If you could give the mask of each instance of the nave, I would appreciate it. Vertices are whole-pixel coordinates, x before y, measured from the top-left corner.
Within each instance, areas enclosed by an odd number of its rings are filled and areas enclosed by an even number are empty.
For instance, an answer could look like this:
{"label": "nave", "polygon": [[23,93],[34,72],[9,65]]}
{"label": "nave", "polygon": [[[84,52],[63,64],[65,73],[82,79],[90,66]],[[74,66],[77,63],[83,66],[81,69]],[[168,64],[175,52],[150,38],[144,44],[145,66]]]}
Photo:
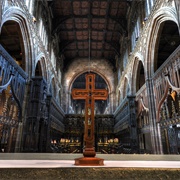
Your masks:
{"label": "nave", "polygon": [[[141,1],[119,0],[62,0],[42,1],[28,0],[24,1],[14,0],[0,0],[0,25],[0,153],[20,152],[25,153],[82,153],[86,143],[83,138],[85,134],[96,141],[92,145],[97,153],[108,154],[180,154],[180,19],[180,5],[179,0],[147,0]],[[87,89],[85,77],[90,73],[95,76],[95,89],[104,89],[108,95],[105,99],[96,99],[90,112],[94,113],[94,125],[90,119],[85,118],[85,99],[73,99],[73,89]],[[84,127],[87,121],[91,127],[86,132]]]}

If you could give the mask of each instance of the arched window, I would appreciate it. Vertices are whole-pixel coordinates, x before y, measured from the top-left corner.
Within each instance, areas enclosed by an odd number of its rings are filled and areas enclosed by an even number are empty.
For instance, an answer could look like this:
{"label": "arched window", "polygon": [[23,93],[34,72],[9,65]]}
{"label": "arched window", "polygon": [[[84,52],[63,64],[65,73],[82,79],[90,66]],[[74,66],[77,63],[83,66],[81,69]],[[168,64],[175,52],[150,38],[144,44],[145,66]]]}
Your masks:
{"label": "arched window", "polygon": [[28,7],[30,13],[32,13],[33,6],[34,0],[27,0],[25,1],[26,3],[27,8]]}
{"label": "arched window", "polygon": [[144,69],[143,65],[141,61],[140,60],[138,66],[137,70],[136,85],[136,93],[145,83],[145,78]]}
{"label": "arched window", "polygon": [[154,4],[154,0],[146,0],[145,3],[146,16],[150,16],[149,15],[151,12],[152,8]]}
{"label": "arched window", "polygon": [[42,76],[42,70],[40,61],[38,61],[38,62],[35,69],[35,76]]}
{"label": "arched window", "polygon": [[133,51],[136,44],[137,39],[138,40],[140,33],[140,17],[138,17],[136,22],[135,25],[134,29],[132,33],[131,39],[132,51]]}

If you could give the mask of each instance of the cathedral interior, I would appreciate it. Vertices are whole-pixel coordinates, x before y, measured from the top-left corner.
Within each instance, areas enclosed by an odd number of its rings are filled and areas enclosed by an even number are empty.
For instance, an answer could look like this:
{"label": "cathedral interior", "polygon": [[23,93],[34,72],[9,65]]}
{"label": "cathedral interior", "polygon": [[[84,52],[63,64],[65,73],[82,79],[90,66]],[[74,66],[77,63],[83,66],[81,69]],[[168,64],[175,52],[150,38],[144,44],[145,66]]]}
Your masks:
{"label": "cathedral interior", "polygon": [[105,90],[109,93],[106,99],[99,98],[94,101],[94,130],[93,134],[95,152],[110,154],[180,154],[180,4],[179,0],[55,0],[0,0],[0,152],[41,152],[64,153],[82,153],[84,146],[84,134],[86,101],[82,99],[74,99],[72,93],[73,89],[87,89],[86,76],[90,74],[95,74],[94,89],[101,91]]}

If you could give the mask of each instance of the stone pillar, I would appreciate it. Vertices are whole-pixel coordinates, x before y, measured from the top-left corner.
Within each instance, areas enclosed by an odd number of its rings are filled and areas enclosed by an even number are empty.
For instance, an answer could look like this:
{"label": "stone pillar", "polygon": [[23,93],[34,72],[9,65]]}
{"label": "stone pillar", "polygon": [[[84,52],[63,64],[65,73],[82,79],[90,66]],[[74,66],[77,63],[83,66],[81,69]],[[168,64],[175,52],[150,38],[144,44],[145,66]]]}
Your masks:
{"label": "stone pillar", "polygon": [[148,97],[149,111],[150,130],[151,139],[152,147],[152,153],[154,154],[158,154],[162,153],[162,148],[161,143],[162,145],[161,140],[159,134],[160,134],[157,123],[156,118],[156,109],[155,98],[153,84],[153,79],[149,78],[150,79],[146,79],[146,84]]}
{"label": "stone pillar", "polygon": [[109,95],[110,109],[110,114],[111,114],[115,111],[116,107],[115,100],[115,93],[113,92],[112,91]]}
{"label": "stone pillar", "polygon": [[71,101],[70,102],[71,98],[71,92],[69,92],[67,86],[66,86],[63,91],[62,103],[61,103],[63,106],[63,110],[66,111],[64,112],[68,114],[69,112],[70,103]]}
{"label": "stone pillar", "polygon": [[159,131],[157,131],[159,139],[160,139],[160,143],[159,141],[160,145],[159,143],[160,149],[160,154],[163,154],[163,147],[162,143],[161,130],[160,123],[157,123],[157,130]]}
{"label": "stone pillar", "polygon": [[46,104],[48,113],[48,115],[47,119],[48,117],[47,122],[47,135],[46,148],[46,152],[51,152],[50,145],[51,147],[51,138],[50,134],[51,124],[51,116],[50,118],[51,112],[51,100],[52,96],[50,95],[48,95],[46,100]]}
{"label": "stone pillar", "polygon": [[135,96],[127,96],[129,104],[129,108],[128,106],[129,110],[128,109],[129,113],[129,119],[130,135],[130,139],[131,149],[132,153],[138,153],[139,146],[138,145],[137,127],[136,118],[135,100]]}
{"label": "stone pillar", "polygon": [[37,118],[32,120],[35,122],[35,126],[32,127],[35,129],[35,134],[34,132],[35,138],[35,143],[33,147],[33,151],[38,152],[39,150],[38,151],[39,139],[39,135],[40,137],[39,131],[40,117],[38,113],[38,116],[36,117]]}
{"label": "stone pillar", "polygon": [[25,87],[24,98],[22,106],[22,115],[21,119],[19,119],[17,134],[15,149],[15,152],[21,152],[23,149],[23,145],[22,141],[23,142],[25,137],[23,135],[23,130],[25,130],[25,128],[24,128],[26,124],[26,113],[28,102],[29,97],[28,92],[30,87],[30,83],[28,82],[27,82]]}
{"label": "stone pillar", "polygon": [[7,147],[6,151],[9,152],[11,152],[11,148],[13,140],[14,127],[11,127],[10,129],[10,133],[9,134]]}
{"label": "stone pillar", "polygon": [[19,122],[18,124],[17,135],[15,147],[15,152],[20,152],[21,150],[21,145],[22,133],[23,125],[22,127],[22,122]]}
{"label": "stone pillar", "polygon": [[108,95],[109,97],[107,101],[107,106],[109,110],[109,114],[113,112],[112,111],[113,106],[112,108],[113,102],[113,100],[112,93],[109,93]]}
{"label": "stone pillar", "polygon": [[67,102],[68,101],[65,102],[66,106],[66,112],[69,113],[69,109],[71,102],[71,92],[68,91],[66,99],[69,101]]}

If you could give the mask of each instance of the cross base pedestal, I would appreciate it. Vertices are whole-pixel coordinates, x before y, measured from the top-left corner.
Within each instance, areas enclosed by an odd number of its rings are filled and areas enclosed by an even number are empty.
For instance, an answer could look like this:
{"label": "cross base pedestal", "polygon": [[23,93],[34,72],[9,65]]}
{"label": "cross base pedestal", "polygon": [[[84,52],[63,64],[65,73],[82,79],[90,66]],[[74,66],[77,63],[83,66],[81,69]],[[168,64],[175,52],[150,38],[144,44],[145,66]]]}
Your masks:
{"label": "cross base pedestal", "polygon": [[81,157],[83,158],[79,158],[75,159],[75,165],[84,166],[103,166],[104,164],[104,159],[99,158],[95,157]]}

